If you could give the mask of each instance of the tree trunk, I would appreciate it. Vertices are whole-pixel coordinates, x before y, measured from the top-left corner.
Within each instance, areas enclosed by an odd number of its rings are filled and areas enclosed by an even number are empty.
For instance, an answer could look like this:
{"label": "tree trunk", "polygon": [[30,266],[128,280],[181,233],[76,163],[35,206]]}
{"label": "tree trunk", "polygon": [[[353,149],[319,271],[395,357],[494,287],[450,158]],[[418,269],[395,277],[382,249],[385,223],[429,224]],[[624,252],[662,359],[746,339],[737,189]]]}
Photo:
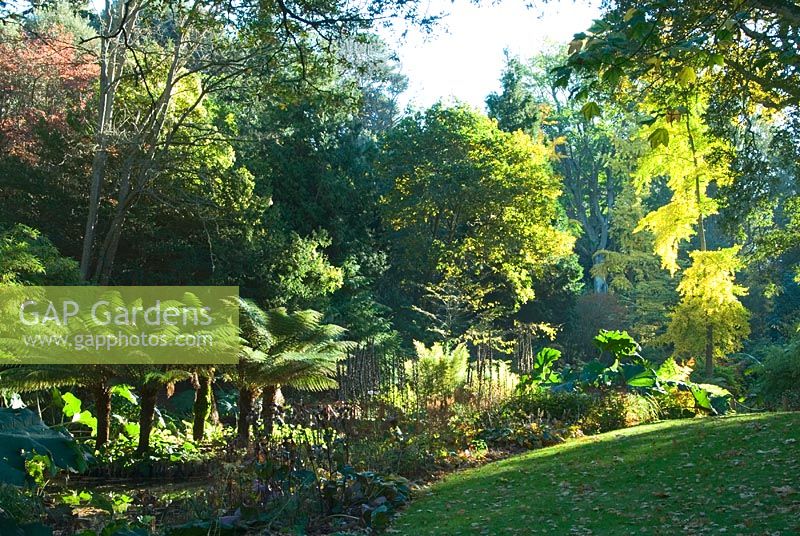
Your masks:
{"label": "tree trunk", "polygon": [[131,182],[135,157],[129,156],[126,160],[117,197],[117,202],[111,222],[97,254],[96,269],[95,277],[101,285],[108,285],[127,213],[132,205]]}
{"label": "tree trunk", "polygon": [[[88,209],[82,247],[82,252],[80,264],[80,272],[82,281],[88,281],[91,276],[91,263],[99,210],[101,190],[104,179],[108,156],[108,136],[106,131],[112,115],[114,102],[113,81],[109,79],[109,45],[107,37],[102,37],[100,45],[100,68],[98,117],[96,138],[97,146],[93,157]],[[110,19],[110,11],[107,5],[105,16]]]}
{"label": "tree trunk", "polygon": [[271,385],[264,388],[262,395],[262,419],[264,430],[264,435],[268,440],[271,436],[273,431],[275,410],[277,399],[277,394],[279,389],[279,385]]}
{"label": "tree trunk", "polygon": [[220,418],[218,408],[216,395],[213,389],[213,384],[210,390],[211,409],[209,418],[211,423],[215,426],[220,425]]}
{"label": "tree trunk", "polygon": [[137,456],[143,454],[149,450],[150,444],[150,439],[153,426],[159,384],[145,384],[141,390],[140,404],[139,431],[139,441],[136,452]]}
{"label": "tree trunk", "polygon": [[[606,278],[600,275],[593,275],[593,280],[594,292],[597,294],[604,294],[608,292],[608,284]],[[592,260],[593,268],[592,272],[596,271],[594,268],[603,263],[605,259],[604,255],[598,251],[593,255]]]}
{"label": "tree trunk", "polygon": [[97,422],[97,431],[95,445],[97,451],[107,444],[110,436],[111,395],[110,388],[104,383],[93,388],[93,393],[96,409],[95,407]]}
{"label": "tree trunk", "polygon": [[[82,252],[80,264],[80,273],[82,281],[88,281],[91,276],[91,263],[99,209],[101,187],[103,180],[107,159],[106,140],[105,132],[98,135],[99,140],[98,147],[93,159],[91,184],[90,188],[89,203],[82,247]],[[101,120],[100,128],[101,132],[105,128]],[[106,115],[104,110],[100,112],[101,116]]]}
{"label": "tree trunk", "polygon": [[98,253],[97,266],[95,276],[100,285],[108,285],[110,281],[113,267],[121,236],[127,210],[127,197],[126,200],[118,202],[117,209]]}
{"label": "tree trunk", "polygon": [[100,68],[98,109],[97,114],[96,149],[93,157],[87,216],[83,240],[80,267],[81,280],[88,281],[94,275],[91,270],[94,244],[97,237],[97,226],[102,188],[105,178],[108,159],[109,133],[113,128],[113,119],[117,88],[122,78],[126,61],[128,43],[133,37],[140,6],[136,0],[132,0],[116,6],[110,0],[106,0],[100,16],[101,29],[98,35],[100,42],[99,64]]}
{"label": "tree trunk", "polygon": [[213,370],[199,375],[198,376],[198,386],[195,393],[195,397],[193,409],[193,439],[196,441],[202,441],[205,437],[205,424],[211,412],[212,400],[212,395],[211,391]]}
{"label": "tree trunk", "polygon": [[239,415],[237,426],[237,441],[238,445],[243,447],[249,445],[250,435],[250,424],[252,420],[253,404],[256,394],[254,389],[250,387],[242,387],[239,391],[238,403]]}

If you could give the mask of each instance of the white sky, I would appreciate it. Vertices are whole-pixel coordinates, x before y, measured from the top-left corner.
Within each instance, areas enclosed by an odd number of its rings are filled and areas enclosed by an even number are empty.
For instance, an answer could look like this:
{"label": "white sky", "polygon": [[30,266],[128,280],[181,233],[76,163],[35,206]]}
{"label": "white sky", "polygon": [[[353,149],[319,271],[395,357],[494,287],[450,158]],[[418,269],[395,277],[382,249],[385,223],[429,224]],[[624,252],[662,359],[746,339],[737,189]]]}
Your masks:
{"label": "white sky", "polygon": [[395,41],[404,74],[409,78],[409,89],[401,98],[401,106],[427,107],[439,100],[449,100],[455,98],[484,110],[484,99],[490,93],[499,89],[499,79],[504,63],[503,51],[507,48],[512,54],[527,58],[555,44],[568,44],[573,34],[587,29],[600,13],[598,0],[563,0],[535,1],[536,7],[527,9],[525,0],[506,0],[493,5],[485,0],[479,7],[466,0],[430,0],[429,13],[445,11],[450,13],[430,37],[415,29],[411,29],[403,42]]}

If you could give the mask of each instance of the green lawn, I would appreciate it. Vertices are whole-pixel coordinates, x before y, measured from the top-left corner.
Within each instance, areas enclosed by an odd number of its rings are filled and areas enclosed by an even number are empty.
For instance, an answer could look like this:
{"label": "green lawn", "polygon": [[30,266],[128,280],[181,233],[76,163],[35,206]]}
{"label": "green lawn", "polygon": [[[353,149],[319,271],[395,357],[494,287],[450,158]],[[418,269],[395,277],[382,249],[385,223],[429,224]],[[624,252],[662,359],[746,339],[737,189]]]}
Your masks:
{"label": "green lawn", "polygon": [[394,524],[395,532],[408,535],[597,534],[754,534],[777,535],[800,534],[800,413],[783,413],[673,421],[612,432],[540,450],[448,476],[420,495]]}

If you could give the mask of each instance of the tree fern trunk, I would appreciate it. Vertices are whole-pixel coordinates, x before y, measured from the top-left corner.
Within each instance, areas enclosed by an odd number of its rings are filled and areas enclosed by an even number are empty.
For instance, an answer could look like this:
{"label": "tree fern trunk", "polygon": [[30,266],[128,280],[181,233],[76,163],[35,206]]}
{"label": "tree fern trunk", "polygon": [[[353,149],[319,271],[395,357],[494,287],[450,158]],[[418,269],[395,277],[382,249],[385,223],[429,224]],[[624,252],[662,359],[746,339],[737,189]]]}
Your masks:
{"label": "tree fern trunk", "polygon": [[250,424],[252,420],[253,404],[255,396],[255,389],[248,387],[241,387],[239,391],[238,406],[239,412],[239,416],[237,424],[237,443],[243,447],[249,445],[250,433]]}
{"label": "tree fern trunk", "polygon": [[205,436],[205,424],[211,412],[212,398],[211,388],[212,382],[211,372],[198,375],[198,386],[195,392],[195,396],[193,408],[193,424],[192,433],[194,441],[202,441]]}
{"label": "tree fern trunk", "polygon": [[95,443],[95,449],[100,449],[107,444],[110,436],[111,395],[110,388],[103,383],[97,386],[92,389],[96,409],[97,427],[97,431]]}
{"label": "tree fern trunk", "polygon": [[140,410],[139,427],[140,425],[139,436],[139,441],[136,453],[142,454],[148,451],[150,446],[150,439],[153,426],[158,389],[158,384],[146,384],[141,388]]}
{"label": "tree fern trunk", "polygon": [[262,418],[264,429],[264,436],[269,439],[272,434],[274,423],[274,419],[276,402],[279,386],[275,385],[265,386],[262,395]]}

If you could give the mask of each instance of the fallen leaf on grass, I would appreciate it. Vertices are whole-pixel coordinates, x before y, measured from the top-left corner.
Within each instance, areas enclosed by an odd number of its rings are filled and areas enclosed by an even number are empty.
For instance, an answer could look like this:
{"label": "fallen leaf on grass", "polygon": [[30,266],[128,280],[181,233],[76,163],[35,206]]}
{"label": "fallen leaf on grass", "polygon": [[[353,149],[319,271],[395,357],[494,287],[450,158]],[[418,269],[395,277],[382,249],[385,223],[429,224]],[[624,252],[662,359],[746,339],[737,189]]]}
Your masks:
{"label": "fallen leaf on grass", "polygon": [[797,493],[797,491],[793,487],[786,485],[788,486],[772,487],[772,491],[779,496],[783,497]]}

